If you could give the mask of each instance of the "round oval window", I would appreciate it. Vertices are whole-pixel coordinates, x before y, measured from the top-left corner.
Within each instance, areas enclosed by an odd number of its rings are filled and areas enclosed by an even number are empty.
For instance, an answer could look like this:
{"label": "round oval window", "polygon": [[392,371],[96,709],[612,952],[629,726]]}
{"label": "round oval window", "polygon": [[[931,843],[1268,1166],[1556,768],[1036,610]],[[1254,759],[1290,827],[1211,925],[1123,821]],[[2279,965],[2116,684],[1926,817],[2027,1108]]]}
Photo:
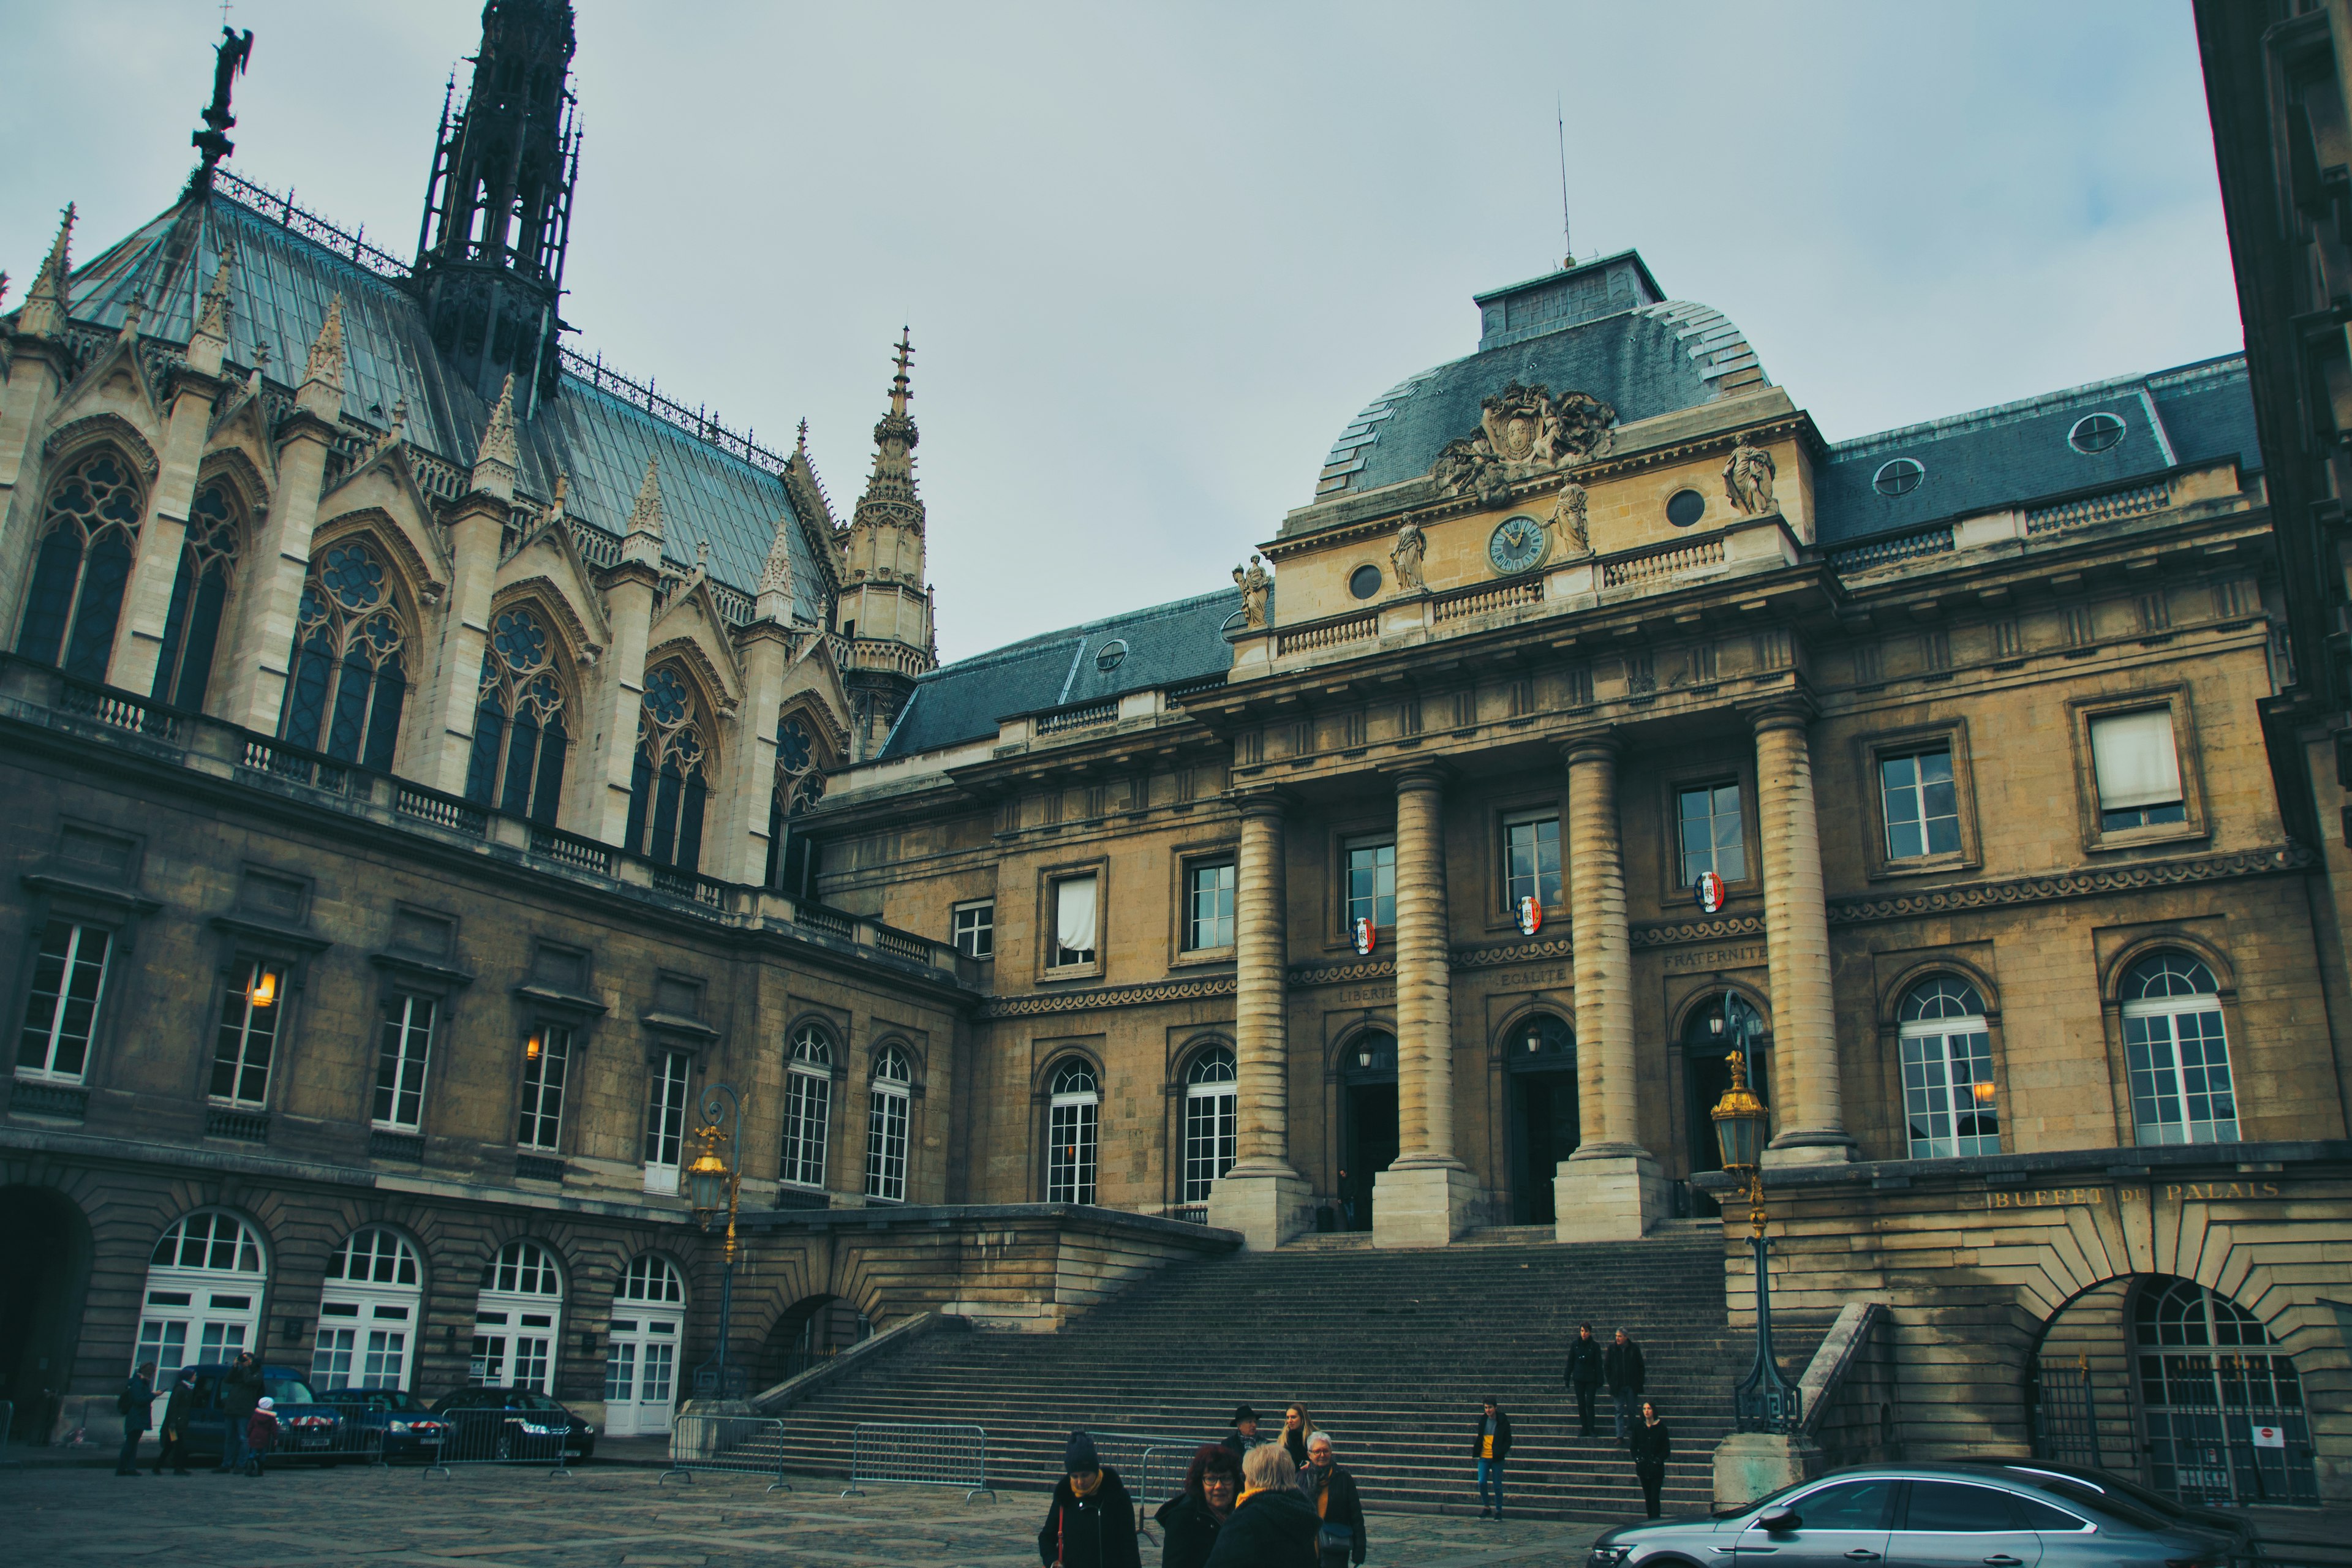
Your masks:
{"label": "round oval window", "polygon": [[2126,436],[2125,421],[2111,413],[2100,412],[2084,416],[2073,426],[2068,438],[2071,446],[2077,451],[2087,455],[2106,452],[2120,444]]}
{"label": "round oval window", "polygon": [[1349,580],[1349,586],[1353,596],[1360,600],[1371,598],[1380,591],[1382,582],[1381,573],[1377,566],[1367,563],[1355,568]]}
{"label": "round oval window", "polygon": [[1706,499],[1696,489],[1685,489],[1674,493],[1666,502],[1667,521],[1678,528],[1687,528],[1699,521],[1706,512]]}
{"label": "round oval window", "polygon": [[1923,482],[1925,475],[1924,466],[1913,458],[1898,458],[1885,464],[1876,471],[1873,482],[1877,492],[1890,499],[1911,493]]}
{"label": "round oval window", "polygon": [[1108,672],[1118,668],[1127,655],[1129,644],[1123,639],[1115,639],[1103,646],[1097,653],[1095,662],[1098,671]]}

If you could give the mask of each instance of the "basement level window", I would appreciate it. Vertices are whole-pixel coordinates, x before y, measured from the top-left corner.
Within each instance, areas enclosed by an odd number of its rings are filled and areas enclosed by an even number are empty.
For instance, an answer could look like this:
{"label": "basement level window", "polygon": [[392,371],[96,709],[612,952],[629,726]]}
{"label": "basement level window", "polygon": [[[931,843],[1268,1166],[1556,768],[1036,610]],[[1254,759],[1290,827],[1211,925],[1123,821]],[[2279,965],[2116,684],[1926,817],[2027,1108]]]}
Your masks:
{"label": "basement level window", "polygon": [[2069,445],[2079,453],[2092,455],[2106,452],[2121,443],[2126,436],[2126,425],[2120,417],[2111,413],[2101,412],[2089,415],[2075,423],[2068,437]]}
{"label": "basement level window", "polygon": [[1914,458],[1897,458],[1881,466],[1874,477],[1874,488],[1882,495],[1891,499],[1906,495],[1917,489],[1925,478],[1924,466]]}

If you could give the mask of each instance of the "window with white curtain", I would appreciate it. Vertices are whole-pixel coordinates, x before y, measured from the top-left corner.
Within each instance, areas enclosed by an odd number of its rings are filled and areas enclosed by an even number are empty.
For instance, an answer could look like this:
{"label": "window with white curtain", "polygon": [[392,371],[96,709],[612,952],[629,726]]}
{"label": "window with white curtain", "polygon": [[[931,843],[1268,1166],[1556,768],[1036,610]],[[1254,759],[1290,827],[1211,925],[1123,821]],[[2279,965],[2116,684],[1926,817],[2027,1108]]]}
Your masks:
{"label": "window with white curtain", "polygon": [[1057,1067],[1050,1082],[1048,1121],[1047,1202],[1089,1205],[1095,1203],[1100,1097],[1097,1081],[1089,1065],[1075,1058]]}
{"label": "window with white curtain", "polygon": [[824,1184],[833,1047],[824,1033],[814,1024],[803,1024],[793,1034],[786,1077],[782,1155],[780,1180],[793,1185],[821,1189]]}
{"label": "window with white curtain", "polygon": [[867,1197],[902,1203],[906,1196],[911,1072],[907,1057],[897,1046],[886,1047],[877,1059],[871,1086],[866,1194]]}
{"label": "window with white curtain", "polygon": [[2090,735],[2103,832],[2186,822],[2187,814],[2170,709],[2158,707],[2096,717],[2090,721]]}
{"label": "window with white curtain", "polygon": [[1055,941],[1052,965],[1057,967],[1088,965],[1097,962],[1098,921],[1097,878],[1090,873],[1063,879],[1054,883]]}

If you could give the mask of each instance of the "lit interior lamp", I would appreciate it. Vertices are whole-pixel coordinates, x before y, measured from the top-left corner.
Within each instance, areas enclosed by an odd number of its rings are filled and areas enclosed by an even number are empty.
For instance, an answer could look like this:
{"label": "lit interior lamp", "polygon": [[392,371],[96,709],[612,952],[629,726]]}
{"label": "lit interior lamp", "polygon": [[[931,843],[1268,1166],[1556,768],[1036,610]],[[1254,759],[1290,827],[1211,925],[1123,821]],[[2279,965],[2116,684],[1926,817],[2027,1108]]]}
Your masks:
{"label": "lit interior lamp", "polygon": [[275,971],[267,967],[257,965],[247,992],[247,1000],[254,1008],[265,1009],[273,1005],[277,998],[278,978]]}
{"label": "lit interior lamp", "polygon": [[1989,1107],[1993,1103],[1995,1097],[1995,1087],[1990,1081],[1977,1081],[1972,1086],[1972,1093],[1977,1103],[1980,1106]]}
{"label": "lit interior lamp", "polygon": [[1371,1066],[1374,1053],[1368,1042],[1360,1046],[1358,1054],[1360,1068],[1368,1068]]}
{"label": "lit interior lamp", "polygon": [[526,1041],[526,1060],[534,1062],[540,1058],[542,1049],[542,1040],[541,1035],[533,1034]]}

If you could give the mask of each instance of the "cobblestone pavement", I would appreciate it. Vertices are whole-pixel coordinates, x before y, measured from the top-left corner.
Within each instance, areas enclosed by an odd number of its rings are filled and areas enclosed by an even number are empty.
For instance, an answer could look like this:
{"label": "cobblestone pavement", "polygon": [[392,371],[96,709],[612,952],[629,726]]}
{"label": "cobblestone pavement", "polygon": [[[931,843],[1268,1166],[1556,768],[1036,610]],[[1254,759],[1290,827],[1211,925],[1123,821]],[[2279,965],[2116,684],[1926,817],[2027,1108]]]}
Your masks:
{"label": "cobblestone pavement", "polygon": [[[655,1470],[593,1466],[561,1480],[536,1469],[462,1469],[453,1477],[427,1477],[418,1468],[276,1471],[259,1480],[213,1476],[117,1478],[104,1468],[37,1468],[0,1472],[0,1557],[24,1565],[148,1559],[165,1563],[279,1568],[362,1563],[448,1564],[448,1568],[605,1568],[609,1565],[888,1564],[890,1568],[1035,1564],[1034,1536],[1047,1503],[1043,1493],[1013,1492],[969,1505],[953,1490],[872,1487],[865,1497],[837,1499],[838,1483],[797,1479],[793,1492],[764,1493],[759,1480],[719,1475],[657,1486]],[[1465,1568],[1491,1563],[1582,1566],[1592,1525],[1420,1515],[1372,1515],[1370,1563],[1381,1568]],[[1158,1547],[1146,1542],[1144,1563],[1157,1564]]]}

